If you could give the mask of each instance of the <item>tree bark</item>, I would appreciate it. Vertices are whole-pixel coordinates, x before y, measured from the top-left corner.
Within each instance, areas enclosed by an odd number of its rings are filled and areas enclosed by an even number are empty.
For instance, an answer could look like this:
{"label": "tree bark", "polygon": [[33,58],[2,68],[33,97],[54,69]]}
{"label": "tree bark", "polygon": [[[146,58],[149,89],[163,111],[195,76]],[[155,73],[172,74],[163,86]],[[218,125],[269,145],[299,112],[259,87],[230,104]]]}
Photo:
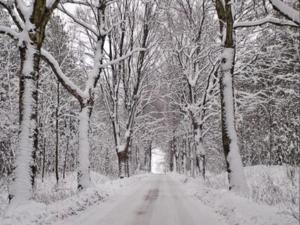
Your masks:
{"label": "tree bark", "polygon": [[127,171],[128,157],[128,152],[129,151],[125,150],[121,152],[118,152],[117,154],[118,158],[119,172],[119,176],[121,179],[125,177],[129,177],[128,170]]}
{"label": "tree bark", "polygon": [[43,145],[43,149],[42,164],[42,183],[44,180],[45,170],[46,156],[46,139],[44,136]]}
{"label": "tree bark", "polygon": [[[17,19],[13,16],[13,20],[15,24],[25,35],[21,35],[19,40],[20,44],[21,67],[20,84],[20,123],[19,142],[17,155],[15,163],[15,178],[13,182],[9,196],[9,200],[17,204],[30,199],[32,195],[32,186],[34,186],[34,181],[37,168],[35,160],[38,146],[37,112],[38,90],[39,69],[40,59],[40,53],[45,35],[45,31],[47,23],[53,11],[56,7],[59,1],[60,0],[55,0],[48,4],[46,0],[34,0],[28,9],[19,6],[20,1],[16,1],[12,4],[16,4],[17,9],[15,13],[18,13],[19,18],[23,19],[26,26],[22,27]],[[13,14],[8,7],[6,7],[11,15]],[[29,13],[29,15],[24,15]]]}
{"label": "tree bark", "polygon": [[234,20],[231,7],[234,7],[229,0],[224,0],[225,6],[221,0],[216,0],[216,8],[220,23],[220,31],[222,35],[222,40],[223,48],[220,69],[220,85],[221,107],[222,136],[223,145],[223,149],[225,157],[229,183],[229,189],[237,192],[246,194],[248,190],[244,175],[242,163],[238,145],[238,138],[236,133],[234,113],[233,78],[235,55],[235,35],[233,27]]}
{"label": "tree bark", "polygon": [[[35,102],[36,106],[37,107],[33,107],[33,111],[32,115],[35,120],[34,127],[31,128],[34,130],[33,137],[33,142],[32,161],[30,166],[31,170],[31,184],[33,189],[35,185],[35,179],[37,170],[37,166],[36,157],[38,150],[38,106],[37,108],[38,102],[38,86],[39,72],[37,71],[35,75],[34,82],[36,87],[33,90],[32,96]],[[24,98],[25,84],[25,80],[27,79],[22,71],[23,69],[26,58],[27,52],[27,48],[24,46],[19,48],[20,53],[21,65],[21,71],[19,81],[19,121],[20,127],[21,129],[23,119],[24,109]],[[19,135],[21,131],[20,129],[19,133]]]}
{"label": "tree bark", "polygon": [[25,201],[31,198],[32,192],[32,185],[33,187],[36,171],[36,164],[35,160],[36,158],[37,140],[36,142],[37,134],[37,86],[40,60],[39,51],[36,45],[25,45],[21,50],[21,73],[23,89],[21,96],[21,110],[20,123],[19,141],[18,150],[16,158],[15,178],[9,196],[9,200],[12,200],[17,203]]}
{"label": "tree bark", "polygon": [[55,122],[56,120],[55,129],[56,136],[55,149],[55,170],[56,182],[58,185],[59,179],[59,145],[59,116],[60,98],[60,84],[57,80],[57,102],[55,114]]}
{"label": "tree bark", "polygon": [[66,148],[64,161],[63,170],[63,179],[65,179],[67,164],[67,158],[69,150],[70,139],[71,133],[71,116],[69,119],[68,133],[67,138]]}
{"label": "tree bark", "polygon": [[79,154],[78,158],[79,162],[79,168],[77,176],[78,185],[77,189],[80,190],[84,189],[90,186],[90,165],[89,154],[90,150],[89,139],[89,123],[92,110],[92,106],[82,105],[81,111],[79,117]]}

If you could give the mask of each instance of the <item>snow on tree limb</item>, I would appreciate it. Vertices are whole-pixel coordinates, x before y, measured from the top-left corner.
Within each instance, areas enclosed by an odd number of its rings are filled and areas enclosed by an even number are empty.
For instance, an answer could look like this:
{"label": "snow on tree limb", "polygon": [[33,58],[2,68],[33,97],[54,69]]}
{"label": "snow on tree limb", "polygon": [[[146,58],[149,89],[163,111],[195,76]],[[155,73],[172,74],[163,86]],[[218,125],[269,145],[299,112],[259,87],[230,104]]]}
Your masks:
{"label": "snow on tree limb", "polygon": [[25,21],[29,21],[30,16],[32,15],[33,7],[32,5],[28,6],[27,6],[23,0],[15,0],[15,2],[16,8],[19,14],[22,18]]}
{"label": "snow on tree limb", "polygon": [[145,51],[148,49],[142,48],[138,48],[134,49],[128,53],[114,60],[112,60],[106,63],[102,63],[104,64],[100,65],[100,68],[104,68],[114,64],[116,64],[126,59],[132,55],[133,54],[137,52]]}
{"label": "snow on tree limb", "polygon": [[18,14],[15,9],[15,5],[10,2],[8,4],[8,2],[4,0],[0,0],[0,6],[4,7],[8,12],[14,22],[19,29],[23,29],[24,27],[24,23]]}
{"label": "snow on tree limb", "polygon": [[251,27],[263,25],[269,23],[274,24],[280,26],[287,26],[298,27],[300,26],[291,21],[280,19],[268,16],[267,17],[257,20],[252,21],[240,22],[235,22],[234,25],[235,30],[236,28]]}
{"label": "snow on tree limb", "polygon": [[14,30],[8,27],[0,25],[0,34],[5,34],[9,36],[14,39],[19,40],[20,36],[20,34]]}
{"label": "snow on tree limb", "polygon": [[78,0],[61,0],[61,4],[71,3],[72,4],[82,5],[83,6],[96,7],[96,5],[93,5],[91,2]]}
{"label": "snow on tree limb", "polygon": [[84,92],[82,92],[80,88],[69,79],[63,72],[60,67],[58,63],[55,59],[50,53],[43,49],[41,51],[41,56],[51,67],[53,71],[57,78],[62,84],[73,96],[79,100],[79,102],[82,102],[85,97]]}
{"label": "snow on tree limb", "polygon": [[300,12],[296,10],[289,6],[285,3],[280,0],[270,0],[271,4],[279,11],[284,15],[290,19],[291,20],[298,24],[299,27],[300,25]]}

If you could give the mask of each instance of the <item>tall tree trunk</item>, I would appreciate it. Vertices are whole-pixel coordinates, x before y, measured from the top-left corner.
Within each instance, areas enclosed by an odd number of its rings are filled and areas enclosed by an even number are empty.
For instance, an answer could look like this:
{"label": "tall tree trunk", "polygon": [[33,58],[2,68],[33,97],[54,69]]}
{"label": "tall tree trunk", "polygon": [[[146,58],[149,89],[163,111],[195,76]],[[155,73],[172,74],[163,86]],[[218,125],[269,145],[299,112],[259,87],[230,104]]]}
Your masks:
{"label": "tall tree trunk", "polygon": [[9,199],[16,204],[23,202],[30,199],[32,195],[32,186],[34,186],[34,181],[37,167],[35,158],[37,153],[38,143],[37,115],[38,87],[40,52],[45,35],[46,26],[54,9],[55,9],[59,1],[60,0],[55,0],[48,4],[46,0],[34,0],[30,6],[23,7],[19,7],[19,1],[14,1],[18,9],[15,13],[20,14],[16,17],[23,19],[25,25],[23,28],[17,21],[16,24],[25,35],[21,35],[19,41],[22,42],[20,48],[21,64],[20,97],[21,101],[20,106],[20,128],[18,149],[16,159],[15,176],[9,196]]}
{"label": "tall tree trunk", "polygon": [[69,121],[68,132],[67,139],[65,155],[63,169],[63,179],[65,179],[66,171],[67,163],[67,159],[69,151],[70,138],[71,134],[71,118],[70,116]]}
{"label": "tall tree trunk", "polygon": [[81,190],[86,188],[90,186],[90,167],[89,154],[90,150],[89,139],[89,123],[92,110],[92,106],[82,105],[81,111],[79,117],[79,154],[78,158],[79,162],[79,166],[77,178],[78,182],[78,190]]}
{"label": "tall tree trunk", "polygon": [[36,172],[36,165],[35,161],[37,145],[37,95],[37,84],[38,80],[40,56],[37,46],[29,45],[21,47],[21,74],[22,80],[20,112],[21,112],[20,119],[20,128],[18,149],[16,159],[15,178],[8,198],[17,204],[25,201],[31,198],[32,194],[32,187],[34,184],[34,180]]}
{"label": "tall tree trunk", "polygon": [[[35,120],[34,127],[31,128],[34,130],[33,137],[33,144],[32,159],[30,169],[31,167],[31,184],[33,189],[34,189],[35,183],[35,179],[37,170],[37,166],[36,157],[38,150],[38,106],[37,108],[38,102],[38,83],[39,75],[38,70],[35,75],[34,82],[36,87],[33,90],[32,96],[35,102],[36,106],[37,107],[33,107],[33,111],[32,115]],[[29,78],[25,76],[22,70],[23,70],[24,65],[26,57],[27,48],[25,47],[20,47],[19,49],[20,53],[21,65],[21,70],[19,82],[19,120],[20,128],[19,133],[20,135],[23,118],[24,110],[24,106],[25,102],[24,102],[25,80]]]}
{"label": "tall tree trunk", "polygon": [[129,174],[126,172],[128,172],[127,170],[128,156],[128,152],[125,148],[125,150],[117,153],[118,158],[119,172],[119,177],[121,178],[128,177]]}
{"label": "tall tree trunk", "polygon": [[176,172],[177,171],[176,162],[176,157],[174,152],[173,151],[172,158],[172,172]]}
{"label": "tall tree trunk", "polygon": [[152,170],[152,144],[149,149],[149,167],[148,172],[151,172]]}
{"label": "tall tree trunk", "polygon": [[139,153],[139,149],[137,145],[136,148],[136,152],[135,150],[136,155],[135,153],[135,158],[136,162],[135,160],[136,167],[135,165],[135,171],[138,171],[140,168],[140,162]]}
{"label": "tall tree trunk", "polygon": [[238,139],[235,128],[234,107],[233,84],[233,77],[235,57],[235,35],[233,25],[234,20],[231,7],[234,7],[230,0],[220,1],[222,0],[216,0],[216,8],[220,23],[220,31],[222,35],[222,40],[223,48],[220,69],[220,85],[221,107],[222,134],[223,148],[226,161],[229,184],[229,189],[241,193],[247,193],[247,186],[243,170],[243,167],[238,145]]}
{"label": "tall tree trunk", "polygon": [[59,179],[59,145],[59,116],[60,98],[60,84],[58,80],[57,82],[57,102],[55,115],[56,123],[55,130],[56,134],[55,151],[55,170],[56,182],[58,185]]}
{"label": "tall tree trunk", "polygon": [[44,136],[43,143],[43,149],[42,164],[42,183],[44,180],[45,170],[46,156],[46,139]]}
{"label": "tall tree trunk", "polygon": [[206,155],[204,154],[205,155],[201,155],[202,165],[202,176],[205,181],[206,175]]}
{"label": "tall tree trunk", "polygon": [[196,146],[194,140],[190,140],[192,141],[191,144],[191,176],[194,177],[196,176],[196,167],[197,169],[196,160]]}
{"label": "tall tree trunk", "polygon": [[183,174],[186,174],[186,151],[184,151],[183,154],[183,166],[182,164],[183,170]]}

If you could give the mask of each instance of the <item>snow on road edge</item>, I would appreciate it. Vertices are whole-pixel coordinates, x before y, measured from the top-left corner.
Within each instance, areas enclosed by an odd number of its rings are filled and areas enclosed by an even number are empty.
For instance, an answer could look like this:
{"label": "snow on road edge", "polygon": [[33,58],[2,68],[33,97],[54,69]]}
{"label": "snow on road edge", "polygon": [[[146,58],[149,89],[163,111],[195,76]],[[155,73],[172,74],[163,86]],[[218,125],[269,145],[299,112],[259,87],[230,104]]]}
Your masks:
{"label": "snow on road edge", "polygon": [[63,200],[61,200],[48,204],[40,203],[36,201],[30,201],[13,209],[9,209],[0,219],[0,225],[36,225],[40,224],[47,225],[51,224],[57,221],[62,220],[68,217],[76,215],[94,205],[99,204],[104,201],[110,196],[112,196],[118,192],[122,189],[129,187],[140,182],[140,180],[148,176],[144,174],[145,175],[138,175],[127,178],[121,180],[119,179],[106,182],[87,189],[72,196]]}
{"label": "snow on road edge", "polygon": [[181,182],[185,191],[190,195],[192,195],[201,201],[201,202],[210,207],[213,208],[216,213],[224,217],[227,223],[231,225],[298,225],[299,223],[296,219],[275,207],[264,204],[259,204],[251,200],[244,197],[239,196],[227,190],[223,189],[213,189],[206,186],[201,179],[196,179],[182,175],[172,173],[169,175],[179,182]]}

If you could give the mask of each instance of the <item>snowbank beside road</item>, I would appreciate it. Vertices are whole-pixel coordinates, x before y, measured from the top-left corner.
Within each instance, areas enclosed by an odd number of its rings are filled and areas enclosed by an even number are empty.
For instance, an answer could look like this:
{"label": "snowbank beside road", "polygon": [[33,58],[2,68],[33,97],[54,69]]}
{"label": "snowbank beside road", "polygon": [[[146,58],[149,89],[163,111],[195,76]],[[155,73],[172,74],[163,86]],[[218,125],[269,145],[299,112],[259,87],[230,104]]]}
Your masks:
{"label": "snowbank beside road", "polygon": [[[68,175],[64,181],[58,186],[55,183],[55,179],[52,177],[47,178],[44,183],[38,180],[37,189],[35,195],[35,200],[33,200],[24,205],[15,206],[7,210],[8,204],[2,202],[1,205],[3,212],[0,216],[0,225],[35,225],[40,224],[47,225],[70,216],[75,215],[85,210],[93,205],[100,204],[110,196],[118,192],[122,189],[129,187],[137,183],[147,175],[139,175],[129,178],[113,180],[96,173],[91,173],[91,175],[93,186],[79,193],[76,190],[76,174],[74,173]],[[2,196],[7,196],[7,193],[2,193]]]}
{"label": "snowbank beside road", "polygon": [[294,185],[288,177],[286,167],[280,166],[267,167],[266,166],[245,167],[245,172],[250,190],[250,194],[249,198],[239,196],[227,190],[228,187],[226,173],[218,175],[208,174],[208,178],[205,183],[200,177],[196,179],[176,174],[172,174],[173,177],[181,182],[184,186],[184,190],[193,195],[207,205],[215,210],[215,212],[225,217],[228,224],[249,225],[298,225],[299,221],[295,218],[299,215],[299,175],[295,175]]}
{"label": "snowbank beside road", "polygon": [[[276,206],[286,213],[287,213],[299,219],[299,168],[292,167],[288,166],[266,166],[261,165],[257,166],[244,167],[245,174],[247,178],[247,182],[249,187],[249,195],[252,200],[270,205]],[[206,184],[210,187],[217,189],[223,189],[228,187],[228,181],[226,172],[218,175],[208,174]]]}

